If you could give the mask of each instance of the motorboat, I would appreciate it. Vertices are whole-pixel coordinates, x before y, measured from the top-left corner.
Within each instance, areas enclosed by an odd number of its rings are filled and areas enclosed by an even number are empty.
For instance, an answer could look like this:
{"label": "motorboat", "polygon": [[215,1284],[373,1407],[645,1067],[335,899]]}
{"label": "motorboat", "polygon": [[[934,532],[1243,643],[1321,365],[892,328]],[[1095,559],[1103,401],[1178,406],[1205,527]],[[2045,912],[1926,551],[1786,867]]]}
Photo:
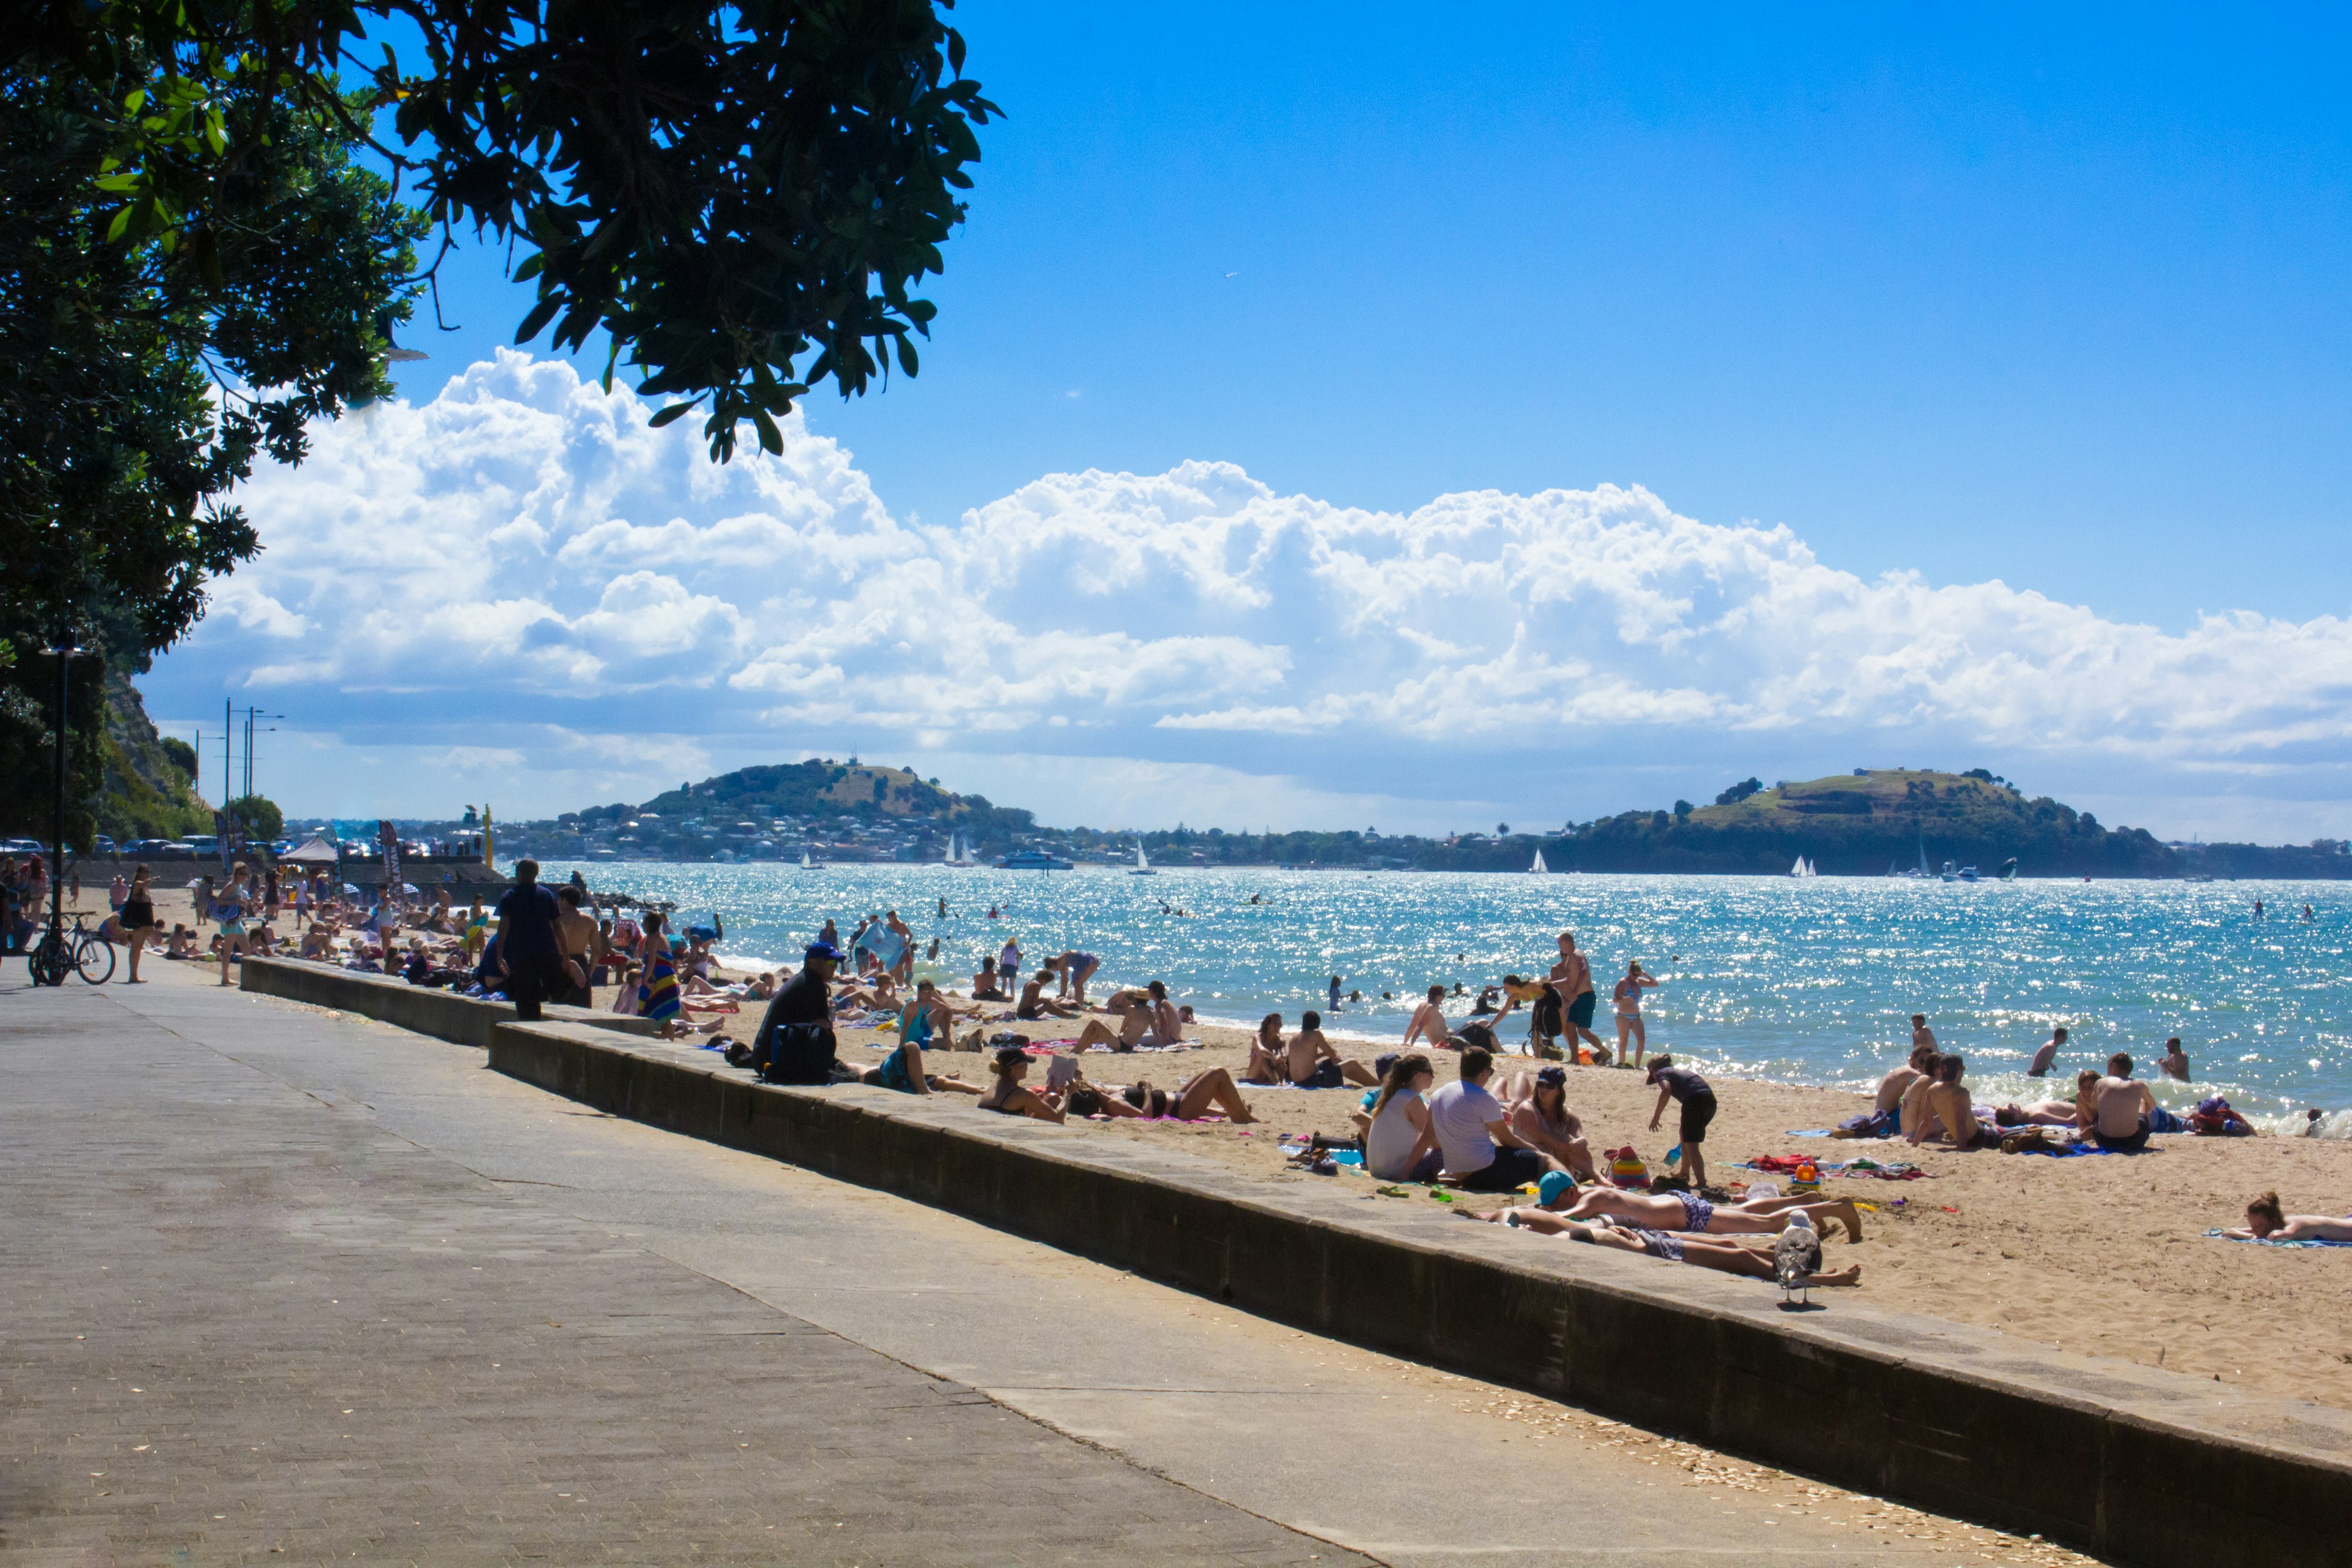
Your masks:
{"label": "motorboat", "polygon": [[1045,851],[1034,849],[1024,849],[1013,852],[997,859],[994,865],[1001,869],[1031,869],[1045,870],[1075,868],[1074,862],[1059,858]]}

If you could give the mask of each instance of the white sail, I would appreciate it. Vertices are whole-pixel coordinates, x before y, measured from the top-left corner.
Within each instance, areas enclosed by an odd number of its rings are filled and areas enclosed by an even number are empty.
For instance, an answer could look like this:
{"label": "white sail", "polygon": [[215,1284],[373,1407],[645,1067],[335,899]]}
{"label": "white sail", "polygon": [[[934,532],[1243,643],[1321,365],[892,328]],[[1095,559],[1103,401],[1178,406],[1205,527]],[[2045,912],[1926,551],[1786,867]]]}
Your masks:
{"label": "white sail", "polygon": [[1140,869],[1150,869],[1150,864],[1143,845],[1139,841],[1136,847],[1136,868]]}
{"label": "white sail", "polygon": [[1818,876],[1817,867],[1809,858],[1805,863],[1805,877],[1813,878]]}
{"label": "white sail", "polygon": [[1801,856],[1796,858],[1790,870],[1789,875],[1794,878],[1801,878],[1807,874],[1806,860]]}
{"label": "white sail", "polygon": [[808,850],[804,846],[799,865],[803,868],[814,868],[812,860]]}
{"label": "white sail", "polygon": [[1533,874],[1548,874],[1548,868],[1542,852],[1539,847],[1535,853],[1533,862],[1529,869]]}

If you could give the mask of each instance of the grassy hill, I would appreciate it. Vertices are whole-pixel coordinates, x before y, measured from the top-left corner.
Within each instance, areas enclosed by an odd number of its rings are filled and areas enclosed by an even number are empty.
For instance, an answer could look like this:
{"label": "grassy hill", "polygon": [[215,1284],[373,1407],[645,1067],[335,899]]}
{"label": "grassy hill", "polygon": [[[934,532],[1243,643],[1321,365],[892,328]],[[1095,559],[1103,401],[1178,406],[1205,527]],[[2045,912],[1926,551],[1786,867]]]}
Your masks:
{"label": "grassy hill", "polygon": [[2013,857],[2021,875],[2168,876],[2180,873],[2177,855],[2141,828],[2107,828],[2088,814],[2045,796],[2032,798],[1983,769],[1958,774],[1924,770],[1870,770],[1808,781],[1785,781],[1765,788],[1757,780],[1724,792],[1715,804],[1674,811],[1629,812],[1585,825],[1570,839],[1577,867],[1587,869],[1782,873],[1801,855],[1825,875],[1884,875],[1891,866],[1913,867],[1924,855],[1932,869],[1948,860],[1993,875]]}
{"label": "grassy hill", "polygon": [[618,820],[651,812],[671,822],[691,816],[715,822],[731,817],[922,817],[949,825],[982,842],[1032,830],[1034,817],[1028,811],[995,806],[982,795],[960,795],[906,769],[858,763],[854,758],[846,763],[827,759],[746,768],[669,791],[636,805],[617,804],[577,813],[580,821]]}

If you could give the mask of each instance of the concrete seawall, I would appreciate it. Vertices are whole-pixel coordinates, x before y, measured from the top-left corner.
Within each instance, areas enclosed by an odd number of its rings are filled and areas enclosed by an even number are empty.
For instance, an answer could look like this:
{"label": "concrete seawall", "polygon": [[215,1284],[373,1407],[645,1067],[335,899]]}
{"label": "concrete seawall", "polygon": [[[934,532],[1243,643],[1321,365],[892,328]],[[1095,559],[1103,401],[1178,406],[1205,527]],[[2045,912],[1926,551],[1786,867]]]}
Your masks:
{"label": "concrete seawall", "polygon": [[[2067,1542],[2116,1561],[2158,1568],[2216,1568],[2344,1561],[2343,1521],[2352,1516],[2352,1412],[2261,1396],[2150,1369],[2055,1352],[1992,1331],[1874,1307],[1841,1293],[1821,1312],[1783,1312],[1771,1287],[1697,1269],[1449,1220],[1434,1204],[1374,1198],[1358,1177],[1270,1185],[1196,1156],[879,1089],[765,1088],[707,1051],[574,1023],[492,1021],[490,1068],[602,1110],[890,1192],[1318,1331],[1733,1449],[1853,1489]],[[382,981],[326,969],[299,999],[338,1007],[339,983]]]}
{"label": "concrete seawall", "polygon": [[[363,1015],[408,1030],[487,1050],[497,1025],[515,1018],[513,1005],[465,997],[448,991],[412,985],[397,976],[372,975],[302,961],[247,958],[239,964],[244,990]],[[652,1037],[657,1029],[649,1020],[565,1006],[548,1006],[547,1018],[617,1033]]]}

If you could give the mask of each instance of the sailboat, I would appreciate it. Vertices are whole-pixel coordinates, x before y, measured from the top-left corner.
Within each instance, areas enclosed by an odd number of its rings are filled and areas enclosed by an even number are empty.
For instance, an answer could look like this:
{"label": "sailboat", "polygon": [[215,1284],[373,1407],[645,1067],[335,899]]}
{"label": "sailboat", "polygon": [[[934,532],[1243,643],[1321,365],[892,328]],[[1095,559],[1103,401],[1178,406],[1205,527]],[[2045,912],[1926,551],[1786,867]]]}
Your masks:
{"label": "sailboat", "polygon": [[805,846],[799,863],[801,868],[807,869],[816,868]]}
{"label": "sailboat", "polygon": [[2004,862],[2000,874],[2000,879],[2005,882],[2015,880],[2017,872],[2017,861],[2015,858],[2010,858]]}
{"label": "sailboat", "polygon": [[1139,839],[1136,846],[1136,865],[1128,874],[1133,876],[1156,876],[1157,872],[1149,862],[1143,847]]}
{"label": "sailboat", "polygon": [[970,857],[968,842],[960,852],[957,835],[951,833],[941,864],[950,868],[967,868],[977,863]]}
{"label": "sailboat", "polygon": [[1795,861],[1788,874],[1793,878],[1802,879],[1814,877],[1818,874],[1812,862],[1805,857],[1800,856]]}
{"label": "sailboat", "polygon": [[1529,870],[1533,874],[1548,874],[1549,869],[1539,847],[1535,853],[1534,859]]}

